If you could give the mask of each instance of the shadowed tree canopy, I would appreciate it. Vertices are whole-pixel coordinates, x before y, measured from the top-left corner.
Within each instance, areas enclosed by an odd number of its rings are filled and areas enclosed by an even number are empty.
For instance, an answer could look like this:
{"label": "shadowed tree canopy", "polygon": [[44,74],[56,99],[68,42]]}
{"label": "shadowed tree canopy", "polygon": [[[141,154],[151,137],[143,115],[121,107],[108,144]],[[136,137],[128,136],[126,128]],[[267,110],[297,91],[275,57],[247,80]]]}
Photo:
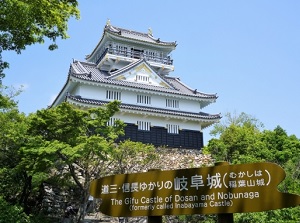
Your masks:
{"label": "shadowed tree canopy", "polygon": [[77,0],[38,0],[34,1],[30,0],[0,0],[0,79],[4,77],[3,69],[8,68],[8,63],[2,60],[2,51],[16,51],[18,54],[28,46],[37,43],[44,43],[45,39],[48,39],[52,42],[48,49],[53,50],[57,48],[56,41],[57,38],[65,39],[68,38],[67,32],[67,23],[70,17],[74,16],[74,17],[79,18],[78,4]]}

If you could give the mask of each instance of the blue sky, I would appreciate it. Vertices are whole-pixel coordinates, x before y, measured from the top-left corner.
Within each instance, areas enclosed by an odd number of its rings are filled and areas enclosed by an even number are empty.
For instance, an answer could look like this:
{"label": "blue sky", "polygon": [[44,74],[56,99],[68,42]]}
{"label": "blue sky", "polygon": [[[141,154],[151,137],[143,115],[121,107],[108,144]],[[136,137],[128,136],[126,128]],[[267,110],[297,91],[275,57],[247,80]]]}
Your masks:
{"label": "blue sky", "polygon": [[[58,93],[66,81],[69,66],[73,58],[83,60],[87,54],[91,53],[101,37],[106,21],[110,19],[112,25],[142,32],[146,32],[150,26],[155,37],[165,41],[177,41],[178,45],[175,51],[171,55],[174,60],[175,70],[171,75],[178,77],[190,87],[206,93],[216,93],[219,97],[216,103],[210,105],[202,111],[212,113],[239,113],[244,112],[257,118],[264,124],[265,128],[272,130],[279,124],[289,135],[294,134],[300,138],[300,25],[300,1],[296,0],[279,1],[273,0],[225,1],[217,0],[213,1],[195,0],[182,1],[166,0],[158,0],[146,1],[140,0],[116,1],[80,0],[79,7],[81,14],[81,20],[70,19],[68,32],[70,39],[58,41],[59,49],[55,51],[48,51],[48,43],[30,46],[19,55],[12,52],[3,54],[3,59],[10,62],[10,69],[6,70],[6,76],[2,84],[17,87],[23,84],[24,92],[18,97],[20,112],[30,113],[47,107]],[[204,131],[205,142],[210,139],[209,128]]]}

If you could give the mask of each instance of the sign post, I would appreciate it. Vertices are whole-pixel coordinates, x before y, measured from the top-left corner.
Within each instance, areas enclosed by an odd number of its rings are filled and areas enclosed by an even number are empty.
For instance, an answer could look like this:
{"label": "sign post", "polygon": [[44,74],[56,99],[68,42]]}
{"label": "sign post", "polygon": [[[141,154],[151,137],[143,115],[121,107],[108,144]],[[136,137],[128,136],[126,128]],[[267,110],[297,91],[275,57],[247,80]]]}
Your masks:
{"label": "sign post", "polygon": [[[224,214],[218,214],[218,223],[234,223],[233,214],[234,213],[228,213]],[[220,166],[229,165],[229,163],[227,162],[218,162],[214,164],[216,165],[214,166]]]}
{"label": "sign post", "polygon": [[262,162],[264,163],[255,163],[232,165],[218,165],[211,167],[159,171],[155,170],[142,173],[122,174],[104,177],[91,182],[90,193],[93,197],[102,199],[102,203],[99,210],[106,215],[117,217],[149,216],[151,222],[151,216],[176,215],[209,214],[220,214],[220,222],[226,218],[228,223],[229,214],[236,213],[257,212],[290,207],[300,205],[300,196],[292,194],[282,193],[277,190],[277,186],[285,177],[285,171],[279,166],[272,163]]}
{"label": "sign post", "polygon": [[[162,223],[162,216],[149,216],[148,219],[148,223]],[[150,171],[155,171],[155,169],[150,169],[152,170],[147,170]],[[158,171],[160,171],[159,169]]]}

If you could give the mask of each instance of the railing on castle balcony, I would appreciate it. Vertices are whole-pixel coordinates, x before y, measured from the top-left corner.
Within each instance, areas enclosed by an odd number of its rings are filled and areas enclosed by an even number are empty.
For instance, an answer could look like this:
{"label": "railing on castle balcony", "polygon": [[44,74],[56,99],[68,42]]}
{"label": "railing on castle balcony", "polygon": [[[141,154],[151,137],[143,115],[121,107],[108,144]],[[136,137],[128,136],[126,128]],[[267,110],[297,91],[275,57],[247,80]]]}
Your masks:
{"label": "railing on castle balcony", "polygon": [[103,58],[104,58],[107,53],[115,55],[127,57],[131,58],[140,59],[144,58],[147,61],[149,61],[161,63],[168,65],[173,65],[173,60],[169,57],[171,56],[163,57],[151,55],[147,55],[146,53],[132,50],[130,51],[126,50],[122,50],[115,48],[106,48],[96,62],[97,65]]}

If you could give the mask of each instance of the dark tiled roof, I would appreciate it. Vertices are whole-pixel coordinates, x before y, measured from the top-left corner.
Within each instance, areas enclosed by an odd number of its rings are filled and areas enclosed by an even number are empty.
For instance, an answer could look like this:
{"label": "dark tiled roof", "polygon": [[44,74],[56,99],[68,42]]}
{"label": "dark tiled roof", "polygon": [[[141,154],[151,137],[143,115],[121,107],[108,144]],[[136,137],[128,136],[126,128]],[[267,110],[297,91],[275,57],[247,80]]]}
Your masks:
{"label": "dark tiled roof", "polygon": [[108,24],[104,27],[102,36],[96,47],[94,49],[91,54],[86,55],[86,59],[90,58],[95,52],[96,51],[98,47],[104,39],[105,35],[105,33],[108,33],[114,36],[123,38],[125,41],[126,39],[130,40],[152,44],[156,45],[160,47],[165,47],[173,49],[177,46],[176,40],[175,42],[171,42],[161,41],[160,38],[156,39],[151,34],[139,32],[113,26],[109,24]]}
{"label": "dark tiled roof", "polygon": [[122,28],[117,27],[110,25],[106,25],[104,29],[106,31],[111,33],[116,34],[129,39],[132,39],[140,41],[152,43],[162,45],[168,45],[175,46],[177,45],[176,42],[169,42],[161,41],[160,38],[155,39],[151,34],[134,31]]}
{"label": "dark tiled roof", "polygon": [[[176,110],[157,108],[155,108],[147,106],[142,106],[127,104],[122,103],[120,106],[121,109],[127,109],[145,112],[158,113],[166,115],[174,115],[178,116],[185,117],[200,119],[209,121],[213,121],[218,120],[221,118],[220,114],[214,114],[214,115],[206,113],[201,112],[197,113],[187,112]],[[70,99],[77,102],[87,104],[101,106],[99,105],[104,105],[108,103],[107,101],[83,98],[79,96],[67,95],[67,99]]]}
{"label": "dark tiled roof", "polygon": [[166,93],[174,94],[199,98],[211,100],[217,99],[216,94],[208,94],[202,93],[188,87],[184,84],[177,78],[164,76],[163,78],[169,85],[175,88],[170,88],[159,86],[149,85],[140,83],[132,82],[121,80],[110,79],[111,75],[108,72],[99,70],[94,63],[75,61],[71,65],[71,77],[74,77],[83,80],[114,85],[134,88],[159,92]]}

